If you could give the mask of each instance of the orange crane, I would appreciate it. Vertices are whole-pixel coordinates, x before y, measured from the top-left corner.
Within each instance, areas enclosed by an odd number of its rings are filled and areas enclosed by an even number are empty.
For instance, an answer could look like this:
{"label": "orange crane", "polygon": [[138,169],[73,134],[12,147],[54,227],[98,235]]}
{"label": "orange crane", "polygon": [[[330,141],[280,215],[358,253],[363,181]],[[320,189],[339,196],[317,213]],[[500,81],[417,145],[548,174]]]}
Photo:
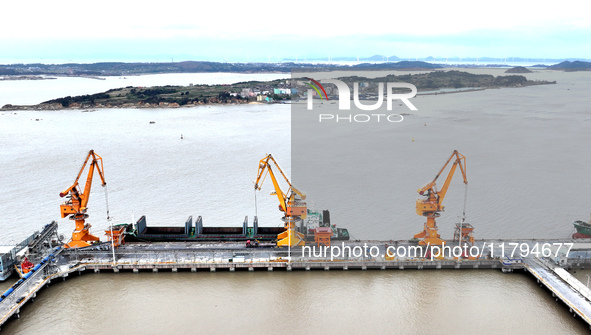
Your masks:
{"label": "orange crane", "polygon": [[[416,214],[427,217],[427,221],[424,225],[424,230],[413,237],[420,240],[419,245],[441,245],[446,242],[440,238],[435,219],[440,216],[440,212],[444,211],[444,207],[442,204],[457,166],[459,166],[463,176],[463,181],[467,186],[466,169],[466,162],[465,157],[455,150],[442,168],[432,181],[428,183],[424,186],[418,189],[418,193],[426,197],[425,199],[417,199],[416,204]],[[441,174],[453,159],[453,163],[441,190],[437,192],[436,185],[436,181]]]}
{"label": "orange crane", "polygon": [[[97,170],[102,181],[102,187],[106,186],[106,183],[103,172],[103,165],[102,158],[92,150],[90,150],[82,167],[72,186],[71,186],[59,194],[62,197],[68,196],[68,200],[60,205],[61,215],[62,219],[69,215],[69,219],[75,220],[75,229],[72,234],[72,240],[65,245],[66,248],[75,248],[89,246],[90,242],[99,241],[99,238],[89,233],[89,228],[92,226],[84,221],[88,218],[87,207],[93,178],[94,170]],[[83,192],[81,192],[78,182],[89,160],[91,160],[85,186]]]}
{"label": "orange crane", "polygon": [[[283,172],[271,154],[270,154],[260,160],[257,174],[257,178],[255,182],[255,191],[260,190],[268,173],[271,177],[275,190],[272,194],[276,194],[279,201],[279,210],[283,212],[285,216],[283,217],[284,225],[286,230],[277,236],[277,246],[305,246],[305,235],[296,231],[296,225],[298,221],[306,218],[307,208],[307,204],[303,201],[307,197],[304,193],[292,186],[289,180]],[[281,189],[272,168],[273,163],[288,184],[287,192],[284,193]]]}

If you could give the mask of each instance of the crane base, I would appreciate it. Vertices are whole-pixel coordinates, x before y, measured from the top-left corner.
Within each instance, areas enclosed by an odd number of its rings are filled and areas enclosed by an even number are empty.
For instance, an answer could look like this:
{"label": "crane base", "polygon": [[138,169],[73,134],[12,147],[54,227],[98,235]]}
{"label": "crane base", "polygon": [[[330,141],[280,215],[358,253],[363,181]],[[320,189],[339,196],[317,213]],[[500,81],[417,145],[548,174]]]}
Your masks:
{"label": "crane base", "polygon": [[423,232],[418,233],[413,236],[413,238],[417,239],[421,239],[425,237],[426,235],[427,237],[427,232],[425,231],[421,231]]}
{"label": "crane base", "polygon": [[424,239],[420,241],[419,240],[419,245],[442,245],[446,243],[445,241],[437,237],[428,237]]}
{"label": "crane base", "polygon": [[283,232],[276,237],[278,238],[277,245],[278,247],[287,246],[292,246],[290,247],[299,246],[304,246],[305,244],[305,237],[304,235],[300,233],[295,231],[295,229],[287,229],[287,230]]}
{"label": "crane base", "polygon": [[77,231],[73,232],[71,241],[64,245],[65,248],[79,248],[89,246],[92,244],[88,242],[100,241],[99,237],[95,236],[91,234],[86,230],[82,230],[84,231]]}
{"label": "crane base", "polygon": [[71,241],[64,245],[65,248],[80,248],[90,246],[91,244],[87,242],[83,241]]}

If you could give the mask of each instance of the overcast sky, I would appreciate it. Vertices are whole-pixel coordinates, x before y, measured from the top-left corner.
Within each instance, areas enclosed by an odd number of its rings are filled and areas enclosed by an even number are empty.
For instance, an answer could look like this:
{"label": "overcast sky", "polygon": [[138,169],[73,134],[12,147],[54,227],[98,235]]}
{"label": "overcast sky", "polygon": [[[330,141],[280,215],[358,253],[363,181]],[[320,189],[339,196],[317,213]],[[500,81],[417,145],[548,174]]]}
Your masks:
{"label": "overcast sky", "polygon": [[361,56],[366,57],[377,54],[407,58],[434,56],[439,57],[484,57],[591,58],[591,20],[578,1],[560,1],[546,7],[543,2],[521,1],[381,1],[369,0],[353,2],[299,1],[199,1],[171,0],[158,2],[117,0],[85,1],[58,0],[54,1],[12,1],[3,3],[0,24],[0,60],[60,60],[69,61],[114,60],[176,61],[192,59],[247,60],[262,58]]}

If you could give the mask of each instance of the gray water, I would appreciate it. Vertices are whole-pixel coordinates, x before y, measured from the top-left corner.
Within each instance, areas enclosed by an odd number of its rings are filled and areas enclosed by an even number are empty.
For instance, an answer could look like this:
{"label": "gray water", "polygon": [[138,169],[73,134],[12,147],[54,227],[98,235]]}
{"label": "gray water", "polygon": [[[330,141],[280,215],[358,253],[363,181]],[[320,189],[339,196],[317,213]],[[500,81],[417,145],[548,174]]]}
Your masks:
{"label": "gray water", "polygon": [[[411,111],[403,106],[389,112],[384,107],[375,113],[409,113],[401,123],[376,123],[320,122],[307,110],[297,110],[292,121],[297,129],[293,132],[292,165],[294,183],[307,192],[317,205],[332,209],[331,217],[338,224],[349,228],[357,239],[407,239],[421,230],[423,221],[415,212],[415,201],[419,196],[416,190],[433,179],[454,150],[466,156],[468,187],[464,186],[458,168],[443,203],[447,209],[437,221],[442,237],[451,238],[455,224],[463,213],[465,198],[467,220],[474,225],[476,238],[565,238],[572,235],[573,228],[570,223],[578,218],[587,219],[591,210],[591,202],[585,194],[591,187],[591,156],[588,151],[591,140],[591,111],[589,107],[589,74],[579,73],[538,72],[528,75],[533,79],[557,80],[557,84],[516,88],[507,88],[452,94],[419,96],[411,100],[419,111]],[[347,116],[350,112],[338,111],[337,104],[326,103],[320,108],[321,112]],[[478,70],[473,72],[502,74],[501,70]],[[436,184],[441,187],[447,174],[445,170]]]}
{"label": "gray water", "polygon": [[[303,333],[475,333],[537,333],[560,334],[586,333],[586,327],[525,275],[488,270],[466,271],[404,271],[355,272],[191,273],[89,274],[53,285],[39,294],[37,301],[22,310],[21,318],[4,326],[5,333],[43,333],[116,332],[147,333]],[[420,109],[392,128],[383,128],[378,134],[383,137],[382,149],[394,148],[401,158],[390,175],[372,174],[343,184],[340,189],[322,187],[322,176],[339,170],[335,162],[354,151],[357,155],[348,167],[382,170],[379,157],[364,155],[363,150],[336,150],[333,157],[310,159],[308,170],[298,173],[310,207],[330,209],[333,223],[347,228],[355,238],[407,239],[422,228],[422,219],[413,212],[417,188],[430,180],[455,148],[467,156],[469,185],[467,214],[478,238],[566,237],[573,232],[569,221],[586,218],[591,209],[589,197],[591,166],[587,146],[591,143],[588,93],[591,88],[587,73],[544,72],[527,75],[535,79],[558,80],[556,85],[418,97],[412,101]],[[271,152],[289,177],[292,171],[290,105],[239,105],[170,109],[138,110],[107,109],[94,111],[0,112],[0,210],[1,244],[15,243],[51,220],[59,220],[61,234],[69,235],[74,225],[67,219],[59,219],[59,192],[71,185],[89,148],[104,158],[111,222],[128,222],[145,214],[150,225],[181,225],[189,215],[202,215],[205,225],[240,225],[245,216],[259,215],[261,225],[280,226],[280,216],[269,179],[255,197],[253,186],[259,159]],[[461,214],[464,192],[457,175],[445,200],[447,207],[439,222],[443,238],[451,238],[453,221]],[[89,206],[90,220],[97,235],[107,226],[105,192],[95,180]],[[362,197],[365,183],[383,184],[387,192],[376,201]],[[351,131],[332,127],[322,136],[349,136]]]}

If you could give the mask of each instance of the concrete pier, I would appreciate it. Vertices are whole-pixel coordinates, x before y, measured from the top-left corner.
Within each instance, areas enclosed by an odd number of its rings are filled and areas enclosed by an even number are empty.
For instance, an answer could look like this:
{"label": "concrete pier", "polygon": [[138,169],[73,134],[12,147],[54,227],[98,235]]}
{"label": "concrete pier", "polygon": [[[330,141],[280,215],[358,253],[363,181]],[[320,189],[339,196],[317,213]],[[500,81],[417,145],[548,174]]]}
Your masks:
{"label": "concrete pier", "polygon": [[538,258],[531,257],[526,259],[524,263],[525,269],[536,278],[541,287],[545,287],[552,292],[552,296],[563,303],[569,308],[569,312],[574,316],[578,316],[584,320],[591,328],[591,290],[588,288],[562,268],[553,266],[553,264]]}
{"label": "concrete pier", "polygon": [[[454,269],[461,270],[498,269],[504,272],[527,271],[537,279],[541,285],[551,291],[553,297],[567,306],[570,312],[591,326],[591,291],[568,273],[565,268],[583,267],[591,265],[591,244],[580,243],[574,248],[570,258],[556,250],[552,251],[552,257],[527,257],[509,262],[507,257],[485,255],[474,259],[442,257],[435,258],[431,257],[370,257],[366,255],[335,260],[319,257],[299,257],[297,249],[290,254],[286,250],[277,248],[245,249],[241,245],[234,243],[203,244],[177,243],[162,243],[142,244],[138,243],[121,246],[114,252],[104,245],[93,248],[75,250],[69,249],[63,251],[50,266],[37,272],[24,282],[7,298],[0,301],[0,326],[12,317],[19,317],[22,305],[36,297],[37,292],[53,280],[59,278],[64,280],[72,273],[129,272],[138,273],[144,270],[155,272],[163,271],[214,272],[221,270],[232,272],[247,271],[328,271],[337,269],[345,271],[354,270],[395,270],[418,269],[429,270]],[[540,242],[529,240],[519,243],[531,245]],[[546,244],[558,243],[554,241],[545,241]],[[482,245],[494,242],[484,241]],[[504,241],[493,241],[498,244]]]}

